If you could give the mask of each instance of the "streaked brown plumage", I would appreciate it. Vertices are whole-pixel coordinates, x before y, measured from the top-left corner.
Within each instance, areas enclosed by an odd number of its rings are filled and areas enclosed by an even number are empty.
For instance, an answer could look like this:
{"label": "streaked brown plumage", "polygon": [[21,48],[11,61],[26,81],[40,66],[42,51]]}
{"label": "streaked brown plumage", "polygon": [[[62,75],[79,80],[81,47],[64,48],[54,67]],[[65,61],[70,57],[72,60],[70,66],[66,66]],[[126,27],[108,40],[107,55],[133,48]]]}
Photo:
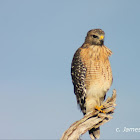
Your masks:
{"label": "streaked brown plumage", "polygon": [[[106,93],[109,89],[112,83],[112,73],[110,64],[109,60],[109,56],[113,53],[105,46],[104,45],[104,33],[105,32],[100,29],[93,29],[95,30],[90,30],[87,34],[84,44],[77,50],[73,58],[71,70],[72,79],[74,86],[74,91],[77,99],[77,103],[78,103],[84,115],[89,112],[93,111],[95,107],[96,106],[100,106],[104,100],[106,95]],[[93,129],[89,131],[91,138],[99,138],[100,134],[99,128],[96,130]]]}

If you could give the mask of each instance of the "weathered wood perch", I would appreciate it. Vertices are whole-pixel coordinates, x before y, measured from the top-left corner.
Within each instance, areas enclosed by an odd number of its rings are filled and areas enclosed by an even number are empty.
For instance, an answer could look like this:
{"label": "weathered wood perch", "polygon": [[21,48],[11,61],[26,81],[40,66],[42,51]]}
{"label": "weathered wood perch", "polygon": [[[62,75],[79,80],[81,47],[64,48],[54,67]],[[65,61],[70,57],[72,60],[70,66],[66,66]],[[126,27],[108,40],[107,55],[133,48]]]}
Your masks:
{"label": "weathered wood perch", "polygon": [[80,138],[80,135],[82,135],[88,131],[89,130],[93,128],[97,128],[107,122],[111,119],[112,119],[112,116],[111,116],[114,112],[114,111],[116,104],[115,105],[116,99],[116,91],[114,88],[113,92],[112,97],[108,97],[104,103],[103,101],[103,109],[101,110],[105,111],[105,114],[100,112],[101,111],[95,110],[92,112],[84,116],[81,120],[77,121],[70,126],[63,134],[60,140],[76,140]]}

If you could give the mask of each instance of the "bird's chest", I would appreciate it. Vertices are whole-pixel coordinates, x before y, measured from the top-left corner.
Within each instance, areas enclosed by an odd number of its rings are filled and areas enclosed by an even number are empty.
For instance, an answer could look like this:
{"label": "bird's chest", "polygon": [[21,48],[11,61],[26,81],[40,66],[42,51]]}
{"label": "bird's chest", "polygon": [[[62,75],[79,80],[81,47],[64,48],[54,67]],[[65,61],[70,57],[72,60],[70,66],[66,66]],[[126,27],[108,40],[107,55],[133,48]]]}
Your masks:
{"label": "bird's chest", "polygon": [[112,74],[110,65],[109,61],[108,56],[105,49],[100,47],[100,48],[98,47],[94,48],[93,47],[85,49],[85,51],[83,55],[83,62],[86,68],[86,75],[85,82],[86,88],[89,94],[92,93],[97,94],[101,93],[101,94],[105,92],[110,88],[112,81]]}

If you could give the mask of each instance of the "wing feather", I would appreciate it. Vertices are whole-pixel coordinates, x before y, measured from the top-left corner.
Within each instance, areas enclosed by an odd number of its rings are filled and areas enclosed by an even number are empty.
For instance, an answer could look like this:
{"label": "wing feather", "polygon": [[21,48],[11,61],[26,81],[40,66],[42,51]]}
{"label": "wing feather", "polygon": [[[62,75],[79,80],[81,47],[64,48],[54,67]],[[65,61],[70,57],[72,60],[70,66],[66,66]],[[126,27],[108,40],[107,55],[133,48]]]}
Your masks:
{"label": "wing feather", "polygon": [[86,96],[85,79],[86,75],[86,68],[82,62],[80,55],[81,49],[82,48],[79,48],[74,55],[71,66],[71,72],[72,80],[74,87],[74,92],[76,96],[77,100],[77,102],[79,105],[81,109],[81,110],[83,113],[84,115],[86,112],[85,102]]}

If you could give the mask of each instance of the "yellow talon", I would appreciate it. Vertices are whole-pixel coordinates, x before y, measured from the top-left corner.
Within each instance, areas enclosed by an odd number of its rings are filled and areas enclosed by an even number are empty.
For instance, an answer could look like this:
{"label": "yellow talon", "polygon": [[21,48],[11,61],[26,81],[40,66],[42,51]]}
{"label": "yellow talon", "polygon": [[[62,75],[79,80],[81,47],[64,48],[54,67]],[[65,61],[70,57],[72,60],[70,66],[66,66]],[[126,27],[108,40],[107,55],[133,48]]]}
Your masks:
{"label": "yellow talon", "polygon": [[105,107],[102,105],[99,107],[100,106],[95,106],[95,110],[96,109],[101,112],[105,114],[105,111],[101,110]]}

